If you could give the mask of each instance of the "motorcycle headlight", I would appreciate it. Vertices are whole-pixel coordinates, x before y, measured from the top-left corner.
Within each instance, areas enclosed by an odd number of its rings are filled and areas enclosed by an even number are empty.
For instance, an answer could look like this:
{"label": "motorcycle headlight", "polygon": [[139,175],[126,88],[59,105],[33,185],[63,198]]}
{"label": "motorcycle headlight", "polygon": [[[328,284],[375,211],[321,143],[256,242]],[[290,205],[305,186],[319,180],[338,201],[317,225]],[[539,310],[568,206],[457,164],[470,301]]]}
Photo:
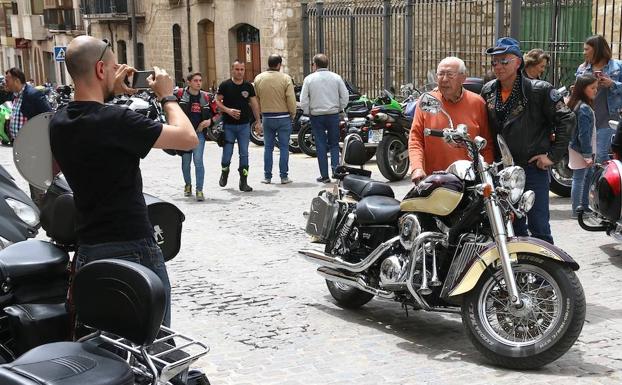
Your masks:
{"label": "motorcycle headlight", "polygon": [[5,198],[6,202],[20,219],[27,224],[32,227],[36,227],[39,223],[39,215],[37,211],[30,206],[20,201],[10,198]]}
{"label": "motorcycle headlight", "polygon": [[535,202],[535,193],[531,190],[527,190],[529,191],[524,192],[521,198],[518,206],[519,210],[525,213],[527,213],[533,206]]}
{"label": "motorcycle headlight", "polygon": [[516,166],[512,166],[504,169],[499,173],[499,182],[501,186],[509,191],[509,195],[511,203],[513,204],[517,203],[520,199],[524,190],[526,177],[523,168]]}

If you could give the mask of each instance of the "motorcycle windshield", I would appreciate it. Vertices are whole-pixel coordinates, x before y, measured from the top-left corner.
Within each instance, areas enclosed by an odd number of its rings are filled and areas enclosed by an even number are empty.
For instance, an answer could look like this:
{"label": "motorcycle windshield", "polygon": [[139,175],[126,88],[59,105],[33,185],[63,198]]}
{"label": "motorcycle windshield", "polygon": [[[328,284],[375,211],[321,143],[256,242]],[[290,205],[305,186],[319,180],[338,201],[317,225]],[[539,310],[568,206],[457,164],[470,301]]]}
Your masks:
{"label": "motorcycle windshield", "polygon": [[49,112],[40,114],[29,120],[24,124],[14,142],[13,150],[14,162],[18,171],[28,183],[42,190],[46,190],[51,185],[53,177],[52,165],[53,163],[49,137],[49,123],[54,113]]}

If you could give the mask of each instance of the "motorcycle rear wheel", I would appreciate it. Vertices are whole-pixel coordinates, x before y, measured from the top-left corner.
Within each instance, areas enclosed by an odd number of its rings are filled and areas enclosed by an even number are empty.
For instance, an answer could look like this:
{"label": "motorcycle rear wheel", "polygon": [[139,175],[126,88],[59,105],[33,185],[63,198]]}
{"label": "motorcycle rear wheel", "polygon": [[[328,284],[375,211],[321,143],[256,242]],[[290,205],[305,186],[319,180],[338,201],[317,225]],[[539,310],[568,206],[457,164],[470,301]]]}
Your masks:
{"label": "motorcycle rear wheel", "polygon": [[568,155],[566,154],[564,158],[557,163],[552,166],[549,170],[550,178],[550,185],[549,190],[559,196],[564,197],[570,197],[571,194],[572,178],[573,171],[568,167]]}
{"label": "motorcycle rear wheel", "polygon": [[326,283],[330,293],[340,307],[351,309],[357,309],[369,302],[374,296],[374,295],[351,286],[326,280]]}
{"label": "motorcycle rear wheel", "polygon": [[480,279],[475,288],[465,295],[462,310],[462,319],[468,336],[478,351],[494,364],[513,369],[534,369],[545,365],[555,360],[567,352],[577,339],[582,329],[585,318],[586,306],[583,289],[575,273],[569,267],[536,255],[518,254],[519,261],[513,268],[517,286],[525,305],[522,309],[515,309],[510,306],[504,283],[503,272],[498,269],[494,277],[487,271]]}
{"label": "motorcycle rear wheel", "polygon": [[301,151],[307,155],[311,157],[317,157],[317,152],[314,137],[312,133],[310,124],[301,125],[298,135],[298,145]]}
{"label": "motorcycle rear wheel", "polygon": [[256,128],[256,122],[253,117],[252,119],[251,117],[250,126],[250,141],[256,145],[260,146],[264,146],[263,132],[259,132]]}

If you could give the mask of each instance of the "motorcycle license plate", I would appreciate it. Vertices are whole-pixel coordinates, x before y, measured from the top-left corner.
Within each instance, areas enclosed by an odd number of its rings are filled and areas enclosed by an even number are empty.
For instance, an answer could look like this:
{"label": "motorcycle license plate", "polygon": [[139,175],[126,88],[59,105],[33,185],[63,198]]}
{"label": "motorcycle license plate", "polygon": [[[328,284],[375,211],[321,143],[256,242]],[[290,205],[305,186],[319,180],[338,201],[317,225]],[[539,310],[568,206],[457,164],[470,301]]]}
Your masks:
{"label": "motorcycle license plate", "polygon": [[379,130],[370,130],[368,134],[368,143],[378,143],[382,140],[383,134],[383,130],[377,129]]}

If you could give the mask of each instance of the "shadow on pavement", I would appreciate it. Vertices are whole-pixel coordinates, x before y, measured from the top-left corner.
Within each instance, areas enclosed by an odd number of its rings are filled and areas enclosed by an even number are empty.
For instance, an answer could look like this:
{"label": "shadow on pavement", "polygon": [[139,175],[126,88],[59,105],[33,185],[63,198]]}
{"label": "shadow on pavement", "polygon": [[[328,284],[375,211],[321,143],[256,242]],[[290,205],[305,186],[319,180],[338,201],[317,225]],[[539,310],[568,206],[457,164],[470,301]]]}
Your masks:
{"label": "shadow on pavement", "polygon": [[[426,354],[429,359],[446,362],[461,361],[484,366],[502,371],[512,370],[490,364],[472,344],[465,332],[459,315],[426,312],[409,310],[408,315],[395,303],[374,300],[358,310],[351,310],[328,306],[318,303],[313,306],[325,313],[359,325],[371,327],[379,331],[402,338],[407,341],[397,343],[398,348],[417,354]],[[546,375],[577,377],[602,377],[609,376],[613,369],[605,366],[583,361],[583,352],[574,346],[564,355],[557,360],[539,369],[522,371]],[[325,300],[333,302],[332,297],[326,295]],[[575,371],[567,371],[570,365]]]}
{"label": "shadow on pavement", "polygon": [[229,188],[224,190],[235,196],[241,197],[242,196],[246,197],[261,196],[273,196],[275,195],[279,192],[275,190],[265,190],[257,189],[257,187],[253,187],[253,191],[251,192],[244,192],[240,191],[236,188],[237,189]]}
{"label": "shadow on pavement", "polygon": [[571,210],[569,209],[550,209],[549,211],[551,220],[571,220],[578,225],[576,221],[576,219],[571,219]]}
{"label": "shadow on pavement", "polygon": [[601,245],[600,248],[605,254],[607,254],[612,265],[622,269],[622,244],[618,243],[611,243],[609,244]]}

